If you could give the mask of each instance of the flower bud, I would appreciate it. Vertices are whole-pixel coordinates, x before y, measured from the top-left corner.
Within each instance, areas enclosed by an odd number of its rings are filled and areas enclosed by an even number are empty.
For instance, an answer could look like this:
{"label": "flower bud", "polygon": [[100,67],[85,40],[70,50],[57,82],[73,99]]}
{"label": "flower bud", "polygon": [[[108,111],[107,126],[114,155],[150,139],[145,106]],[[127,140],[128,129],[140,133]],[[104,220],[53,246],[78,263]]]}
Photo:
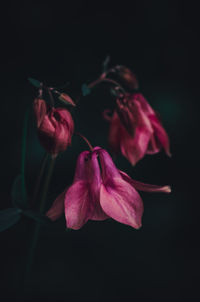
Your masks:
{"label": "flower bud", "polygon": [[60,152],[65,151],[68,145],[71,144],[71,139],[74,129],[74,123],[71,115],[69,111],[63,108],[55,108],[48,106],[44,100],[37,97],[34,101],[33,107],[36,119],[37,129],[39,139],[41,144],[46,150],[49,153],[54,157]]}
{"label": "flower bud", "polygon": [[130,89],[138,89],[138,82],[136,77],[129,68],[126,67],[122,65],[116,66],[117,74],[124,85],[125,85]]}

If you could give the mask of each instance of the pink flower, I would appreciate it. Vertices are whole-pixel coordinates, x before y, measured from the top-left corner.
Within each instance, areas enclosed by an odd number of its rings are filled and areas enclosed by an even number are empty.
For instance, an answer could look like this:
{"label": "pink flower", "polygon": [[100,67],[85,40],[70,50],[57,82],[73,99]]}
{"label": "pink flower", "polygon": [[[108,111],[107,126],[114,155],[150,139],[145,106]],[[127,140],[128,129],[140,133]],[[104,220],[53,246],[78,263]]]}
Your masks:
{"label": "pink flower", "polygon": [[[103,220],[111,218],[121,223],[129,225],[137,229],[141,227],[141,220],[143,212],[143,202],[137,190],[153,192],[171,192],[170,187],[164,185],[163,187],[145,184],[133,180],[125,173],[117,169],[110,156],[107,151],[98,147],[94,147],[93,152],[85,151],[80,154],[78,159],[73,184],[60,195],[54,202],[52,206],[46,215],[52,220],[58,219],[65,210],[66,223],[67,227],[75,230],[79,229],[89,220]],[[100,165],[98,160],[99,155]]]}
{"label": "pink flower", "polygon": [[154,154],[158,152],[163,148],[168,156],[170,156],[169,138],[158,117],[155,111],[151,107],[141,93],[136,93],[132,94],[128,94],[122,99],[117,99],[117,107],[111,119],[111,122],[109,134],[109,142],[113,151],[116,153],[120,152],[132,163],[130,164],[135,165],[139,160],[143,158],[145,154]]}
{"label": "pink flower", "polygon": [[71,145],[71,139],[74,128],[74,123],[71,115],[69,111],[65,109],[61,108],[50,108],[43,99],[36,98],[34,102],[34,111],[36,119],[37,126],[38,132],[38,136],[41,144],[52,156],[56,156],[60,152],[65,150],[70,143]]}

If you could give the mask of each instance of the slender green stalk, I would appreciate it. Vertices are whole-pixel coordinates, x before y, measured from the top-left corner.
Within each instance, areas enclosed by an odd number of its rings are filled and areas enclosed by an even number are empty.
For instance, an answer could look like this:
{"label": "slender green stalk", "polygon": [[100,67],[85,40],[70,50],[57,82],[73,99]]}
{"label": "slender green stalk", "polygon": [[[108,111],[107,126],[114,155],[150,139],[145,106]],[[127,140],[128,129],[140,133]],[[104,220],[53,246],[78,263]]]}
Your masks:
{"label": "slender green stalk", "polygon": [[28,122],[29,114],[29,110],[31,109],[28,109],[25,114],[24,121],[22,137],[22,145],[21,162],[21,168],[22,186],[22,196],[24,204],[25,204],[26,200],[26,194],[25,177],[25,170],[26,154],[27,136]]}
{"label": "slender green stalk", "polygon": [[[23,282],[24,289],[25,291],[25,285],[28,284],[29,281],[32,268],[34,257],[35,252],[37,244],[40,228],[40,224],[39,222],[35,222],[32,239],[29,251],[27,260],[25,273],[24,278],[24,284]],[[42,195],[40,203],[39,211],[42,215],[43,214],[45,207],[45,203],[49,186],[53,170],[55,162],[55,158],[51,158],[51,161],[49,165],[46,177],[44,184]]]}
{"label": "slender green stalk", "polygon": [[48,153],[45,153],[45,154],[42,160],[40,168],[39,175],[38,175],[34,191],[32,199],[32,201],[31,201],[34,206],[36,199],[38,196],[39,189],[41,184],[41,181],[43,176],[47,161],[48,157]]}

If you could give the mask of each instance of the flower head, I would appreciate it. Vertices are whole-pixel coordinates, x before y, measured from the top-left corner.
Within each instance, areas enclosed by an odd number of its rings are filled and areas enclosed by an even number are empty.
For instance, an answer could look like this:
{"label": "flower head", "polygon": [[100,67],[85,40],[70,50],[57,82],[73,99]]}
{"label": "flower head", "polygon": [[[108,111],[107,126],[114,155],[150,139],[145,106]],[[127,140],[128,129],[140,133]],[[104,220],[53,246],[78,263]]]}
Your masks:
{"label": "flower head", "polygon": [[117,107],[112,116],[109,134],[109,142],[113,151],[116,153],[120,151],[134,166],[145,154],[154,154],[158,152],[163,148],[168,156],[170,156],[169,140],[168,136],[159,119],[156,113],[149,104],[146,100],[141,93],[136,93],[132,94],[128,94],[122,99],[117,99]]}
{"label": "flower head", "polygon": [[74,128],[74,123],[71,115],[69,111],[65,109],[61,108],[50,108],[43,99],[36,98],[34,102],[34,111],[36,119],[38,134],[39,139],[41,144],[52,156],[56,156],[60,152],[65,150],[70,143],[71,145],[71,139]]}
{"label": "flower head", "polygon": [[141,227],[141,220],[143,212],[143,202],[137,190],[140,190],[152,192],[170,192],[170,188],[167,186],[162,187],[158,186],[144,184],[133,180],[125,173],[118,170],[107,151],[99,147],[94,147],[93,152],[85,151],[80,154],[78,159],[73,184],[62,193],[55,201],[46,215],[52,220],[56,220],[65,210],[66,223],[67,227],[75,230],[79,229],[89,220],[103,220],[111,218],[121,223],[129,225],[137,229]]}

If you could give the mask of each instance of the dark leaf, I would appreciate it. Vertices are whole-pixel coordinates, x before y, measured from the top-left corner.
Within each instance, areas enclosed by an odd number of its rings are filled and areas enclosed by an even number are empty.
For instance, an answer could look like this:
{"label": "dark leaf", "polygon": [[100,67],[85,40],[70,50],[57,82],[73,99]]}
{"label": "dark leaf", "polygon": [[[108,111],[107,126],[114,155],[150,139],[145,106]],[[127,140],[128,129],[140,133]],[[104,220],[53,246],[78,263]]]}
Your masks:
{"label": "dark leaf", "polygon": [[86,84],[83,84],[81,88],[83,96],[86,96],[90,94],[91,90]]}
{"label": "dark leaf", "polygon": [[23,187],[22,176],[23,175],[19,174],[14,181],[11,192],[11,196],[13,205],[14,206],[22,209],[26,207],[26,199],[24,195]]}
{"label": "dark leaf", "polygon": [[29,82],[34,86],[37,88],[40,88],[41,86],[41,82],[40,82],[37,80],[32,78],[28,78]]}
{"label": "dark leaf", "polygon": [[8,209],[0,211],[0,231],[3,231],[11,227],[16,224],[19,220],[21,216],[21,210],[17,208],[8,208]]}
{"label": "dark leaf", "polygon": [[26,216],[33,219],[34,220],[44,225],[48,225],[52,224],[51,220],[46,216],[44,215],[31,210],[25,210],[21,213]]}

